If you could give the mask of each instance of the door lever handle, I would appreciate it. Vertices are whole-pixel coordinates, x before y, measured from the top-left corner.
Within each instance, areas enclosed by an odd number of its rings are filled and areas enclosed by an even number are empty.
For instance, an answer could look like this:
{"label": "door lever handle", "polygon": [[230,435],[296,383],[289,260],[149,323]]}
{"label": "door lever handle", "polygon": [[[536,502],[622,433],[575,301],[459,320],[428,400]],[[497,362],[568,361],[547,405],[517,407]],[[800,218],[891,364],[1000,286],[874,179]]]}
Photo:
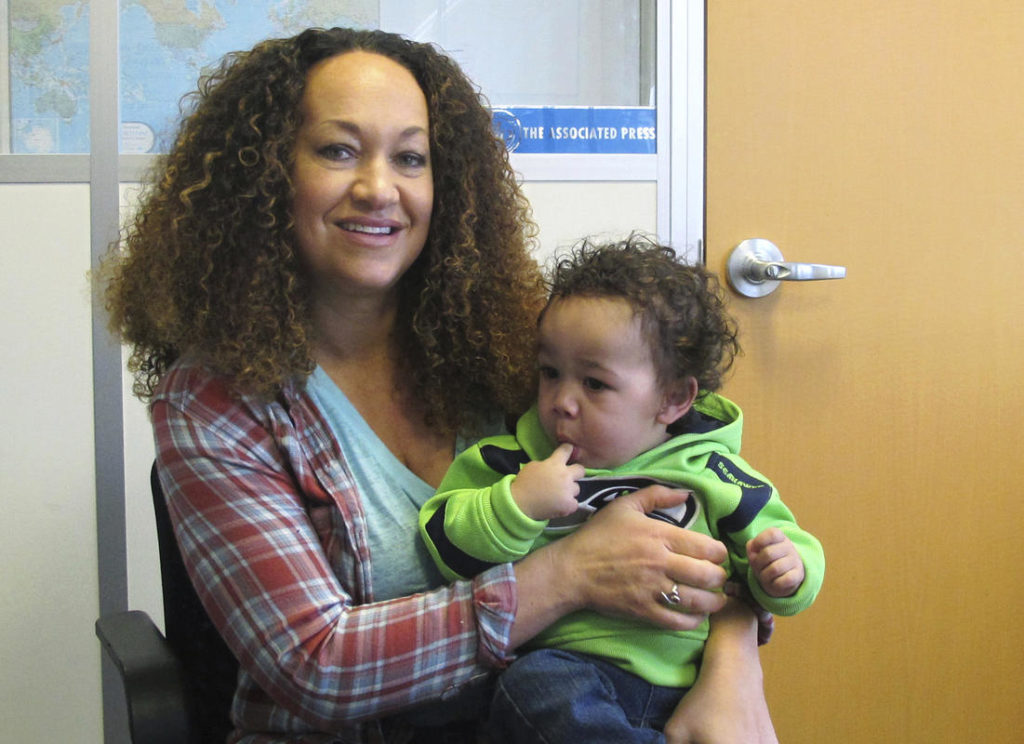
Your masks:
{"label": "door lever handle", "polygon": [[847,268],[840,266],[817,264],[786,262],[780,250],[770,241],[760,238],[746,239],[734,248],[728,259],[727,270],[729,282],[737,292],[745,296],[755,298],[764,296],[774,291],[781,281],[810,281],[845,278]]}

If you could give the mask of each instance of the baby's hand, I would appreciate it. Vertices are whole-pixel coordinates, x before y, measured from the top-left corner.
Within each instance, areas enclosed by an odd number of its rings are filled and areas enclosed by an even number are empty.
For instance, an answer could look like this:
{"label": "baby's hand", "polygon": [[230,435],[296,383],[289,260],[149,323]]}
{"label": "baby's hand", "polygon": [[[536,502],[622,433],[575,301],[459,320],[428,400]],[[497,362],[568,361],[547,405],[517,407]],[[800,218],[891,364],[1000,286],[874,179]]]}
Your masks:
{"label": "baby's hand", "polygon": [[577,510],[578,481],[586,473],[582,465],[568,463],[574,448],[569,444],[561,444],[546,460],[532,461],[524,465],[511,484],[511,494],[516,503],[525,514],[535,520],[546,520],[569,515]]}
{"label": "baby's hand", "polygon": [[804,565],[792,541],[778,528],[773,527],[765,530],[747,543],[746,549],[750,564],[761,587],[770,596],[779,598],[793,595],[803,582],[805,575]]}

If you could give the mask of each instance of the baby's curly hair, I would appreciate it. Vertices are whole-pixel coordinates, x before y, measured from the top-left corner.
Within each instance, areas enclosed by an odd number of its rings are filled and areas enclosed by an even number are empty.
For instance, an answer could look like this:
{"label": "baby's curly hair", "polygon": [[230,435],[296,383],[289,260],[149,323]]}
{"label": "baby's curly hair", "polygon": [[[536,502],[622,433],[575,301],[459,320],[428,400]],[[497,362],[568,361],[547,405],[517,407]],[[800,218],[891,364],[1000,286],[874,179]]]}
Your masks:
{"label": "baby's curly hair", "polygon": [[393,59],[413,73],[427,100],[434,199],[429,233],[421,255],[401,280],[396,341],[405,378],[425,407],[429,423],[449,431],[460,429],[498,410],[521,411],[532,396],[533,323],[545,297],[542,278],[530,251],[537,231],[482,96],[454,62],[434,47],[379,30],[310,29],[294,37],[264,41],[249,51],[229,54],[218,68],[201,78],[170,152],[159,164],[134,216],[108,254],[105,268],[106,300],[113,330],[132,347],[130,362],[136,395],[150,399],[170,365],[183,354],[193,355],[214,371],[231,377],[237,390],[272,397],[288,379],[304,379],[314,368],[310,281],[299,258],[290,210],[294,192],[291,176],[307,73],[317,62],[358,49]]}
{"label": "baby's curly hair", "polygon": [[550,275],[550,301],[568,297],[621,298],[629,303],[641,320],[641,327],[647,338],[660,384],[666,389],[690,375],[696,379],[701,394],[718,391],[740,350],[736,323],[727,311],[720,283],[716,277],[702,266],[682,264],[671,247],[661,245],[635,232],[622,242],[597,244],[585,239],[575,246],[569,255],[558,260]]}

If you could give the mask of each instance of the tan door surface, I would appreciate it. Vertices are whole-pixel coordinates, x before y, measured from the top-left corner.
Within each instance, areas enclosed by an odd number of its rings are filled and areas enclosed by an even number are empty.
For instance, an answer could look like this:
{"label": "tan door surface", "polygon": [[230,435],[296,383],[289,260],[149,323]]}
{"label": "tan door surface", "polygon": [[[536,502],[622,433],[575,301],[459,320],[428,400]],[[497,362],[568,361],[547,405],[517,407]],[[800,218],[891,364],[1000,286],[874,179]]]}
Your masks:
{"label": "tan door surface", "polygon": [[707,261],[723,275],[729,251],[744,238],[763,237],[777,244],[787,260],[845,265],[847,279],[784,285],[765,299],[745,299],[731,292],[746,351],[725,391],[745,412],[744,454],[753,465],[772,477],[802,524],[821,537],[829,561],[823,590],[815,606],[798,617],[779,619],[775,639],[762,651],[770,705],[782,743],[1024,742],[1024,186],[1024,4],[1018,0],[710,0],[707,4]]}

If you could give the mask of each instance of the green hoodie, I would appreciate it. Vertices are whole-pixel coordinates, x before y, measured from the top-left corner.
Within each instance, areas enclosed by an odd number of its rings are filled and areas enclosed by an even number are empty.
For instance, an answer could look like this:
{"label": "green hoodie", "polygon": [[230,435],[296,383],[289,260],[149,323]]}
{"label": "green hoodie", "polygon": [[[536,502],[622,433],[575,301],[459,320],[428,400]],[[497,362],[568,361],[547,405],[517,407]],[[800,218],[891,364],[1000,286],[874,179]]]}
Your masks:
{"label": "green hoodie", "polygon": [[[667,512],[655,512],[650,516],[707,534],[725,543],[730,555],[729,569],[732,580],[744,581],[755,599],[773,614],[792,615],[808,607],[818,594],[824,576],[824,555],[819,541],[799,527],[770,482],[739,457],[743,414],[733,402],[714,394],[705,394],[687,417],[684,432],[613,470],[589,470],[580,482],[580,509],[570,518],[548,522],[533,520],[518,508],[511,496],[510,483],[524,462],[548,458],[554,447],[541,428],[536,406],[518,420],[515,434],[486,438],[461,454],[452,465],[434,497],[424,505],[420,515],[420,531],[433,558],[449,580],[468,578],[494,564],[518,560],[533,550],[569,532],[594,511],[617,496],[656,483],[692,490],[696,497]],[[690,687],[695,681],[708,628],[707,620],[695,631],[668,631],[636,622],[582,611],[566,616],[533,639],[527,648],[542,647],[565,649],[604,658],[658,686]],[[780,528],[795,544],[805,565],[805,580],[793,596],[776,599],[765,594],[750,570],[745,549],[747,541],[772,526]]]}

